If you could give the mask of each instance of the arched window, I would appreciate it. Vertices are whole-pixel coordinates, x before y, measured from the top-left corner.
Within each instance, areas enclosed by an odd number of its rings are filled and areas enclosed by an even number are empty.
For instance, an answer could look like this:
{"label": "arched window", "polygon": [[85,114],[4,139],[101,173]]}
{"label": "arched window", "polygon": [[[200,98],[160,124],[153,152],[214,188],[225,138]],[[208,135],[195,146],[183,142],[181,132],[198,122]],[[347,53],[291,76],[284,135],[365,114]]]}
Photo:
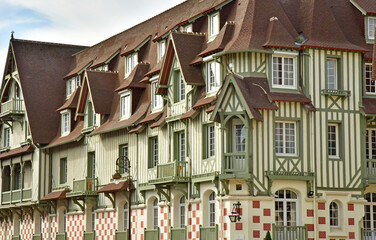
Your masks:
{"label": "arched window", "polygon": [[372,230],[376,229],[376,193],[366,193],[364,197],[367,201],[367,204],[365,204],[364,209],[365,214],[363,219],[363,223],[364,229],[368,230]]}
{"label": "arched window", "polygon": [[216,212],[215,206],[216,200],[215,201],[216,196],[215,192],[212,192],[209,197],[208,205],[209,213],[209,219],[208,217],[209,222],[208,226],[215,226]]}
{"label": "arched window", "polygon": [[158,228],[158,201],[156,198],[153,203],[153,211],[152,213],[153,217],[152,215],[153,219],[153,228],[156,229]]}
{"label": "arched window", "polygon": [[129,220],[128,212],[129,214],[128,203],[125,203],[123,207],[123,229],[125,232],[128,228]]}
{"label": "arched window", "polygon": [[183,196],[180,198],[179,207],[179,224],[180,228],[184,228],[185,226],[185,196]]}
{"label": "arched window", "polygon": [[276,224],[279,226],[296,226],[297,224],[297,195],[295,192],[288,190],[280,190],[276,192],[275,207]]}
{"label": "arched window", "polygon": [[333,227],[339,227],[339,207],[337,203],[335,202],[331,202],[329,207],[330,219],[330,226]]}

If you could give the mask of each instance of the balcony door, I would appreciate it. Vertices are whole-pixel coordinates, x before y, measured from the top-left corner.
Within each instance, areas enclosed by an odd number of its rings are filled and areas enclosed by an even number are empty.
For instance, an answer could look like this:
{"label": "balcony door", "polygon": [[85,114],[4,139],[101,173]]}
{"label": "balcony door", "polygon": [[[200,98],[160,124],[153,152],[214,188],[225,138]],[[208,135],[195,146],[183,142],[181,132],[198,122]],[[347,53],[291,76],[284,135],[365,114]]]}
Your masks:
{"label": "balcony door", "polygon": [[367,202],[364,206],[364,210],[363,225],[364,229],[363,234],[364,239],[368,240],[372,240],[376,239],[376,193],[367,193],[363,196],[367,201]]}
{"label": "balcony door", "polygon": [[372,175],[376,176],[376,129],[367,129],[366,134],[366,159],[368,160],[366,164],[367,175]]}

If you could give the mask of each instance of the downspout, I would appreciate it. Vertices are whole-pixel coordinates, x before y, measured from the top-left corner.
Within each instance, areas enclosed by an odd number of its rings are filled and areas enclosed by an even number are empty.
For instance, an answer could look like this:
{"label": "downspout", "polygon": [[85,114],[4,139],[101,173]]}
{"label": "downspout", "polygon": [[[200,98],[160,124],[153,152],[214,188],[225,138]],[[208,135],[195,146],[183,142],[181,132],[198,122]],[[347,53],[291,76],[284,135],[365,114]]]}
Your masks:
{"label": "downspout", "polygon": [[39,145],[38,149],[39,151],[39,164],[38,179],[38,202],[41,198],[41,172],[42,164],[41,166],[42,156],[42,149]]}

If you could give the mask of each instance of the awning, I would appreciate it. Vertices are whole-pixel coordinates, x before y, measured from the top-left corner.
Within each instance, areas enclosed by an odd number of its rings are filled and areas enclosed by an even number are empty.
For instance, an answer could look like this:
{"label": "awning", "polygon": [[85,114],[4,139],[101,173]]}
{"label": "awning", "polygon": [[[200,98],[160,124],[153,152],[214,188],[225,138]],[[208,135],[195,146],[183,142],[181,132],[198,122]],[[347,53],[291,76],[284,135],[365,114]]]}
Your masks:
{"label": "awning", "polygon": [[31,145],[27,145],[27,146],[20,147],[0,154],[0,160],[8,158],[13,157],[27,153],[30,153],[34,151],[34,149]]}
{"label": "awning", "polygon": [[128,190],[128,186],[130,185],[130,189],[133,190],[135,190],[133,183],[128,181],[125,181],[117,183],[110,183],[101,188],[96,192],[99,193],[114,193],[120,191],[126,191]]}
{"label": "awning", "polygon": [[43,197],[40,201],[49,201],[54,200],[63,199],[67,198],[65,194],[71,190],[62,190],[60,191],[55,191],[50,193]]}

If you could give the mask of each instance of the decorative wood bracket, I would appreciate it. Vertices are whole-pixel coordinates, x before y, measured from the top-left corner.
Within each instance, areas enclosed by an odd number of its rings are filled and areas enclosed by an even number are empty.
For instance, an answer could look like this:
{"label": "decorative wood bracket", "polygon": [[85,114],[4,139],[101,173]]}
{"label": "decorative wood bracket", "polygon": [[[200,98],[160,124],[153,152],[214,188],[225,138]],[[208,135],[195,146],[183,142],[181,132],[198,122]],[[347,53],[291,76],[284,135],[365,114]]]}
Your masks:
{"label": "decorative wood bracket", "polygon": [[[77,205],[78,205],[81,210],[81,211],[85,211],[85,210],[84,202],[86,201],[82,200],[81,201],[83,201],[83,203],[82,205],[79,201],[81,200],[78,199],[76,198],[73,198],[73,202]],[[68,210],[68,207],[67,208]]]}
{"label": "decorative wood bracket", "polygon": [[12,208],[10,209],[12,213],[16,214],[21,220],[22,218],[22,211],[20,208],[19,210],[16,208]]}
{"label": "decorative wood bracket", "polygon": [[9,219],[7,218],[12,216],[9,216],[9,212],[8,211],[0,210],[0,215],[3,219],[7,220]]}
{"label": "decorative wood bracket", "polygon": [[31,206],[24,206],[20,208],[22,209],[22,211],[26,212],[31,218],[32,220],[33,218],[33,210]]}
{"label": "decorative wood bracket", "polygon": [[36,211],[42,216],[44,216],[46,210],[43,206],[41,209],[38,205],[32,205],[32,209],[35,211]]}
{"label": "decorative wood bracket", "polygon": [[184,195],[187,200],[188,198],[188,194],[186,190],[185,191],[185,186],[187,185],[181,184],[176,184],[174,187],[176,190],[182,193],[184,194],[182,195]]}
{"label": "decorative wood bracket", "polygon": [[250,195],[253,195],[254,193],[253,185],[251,179],[246,179],[245,182],[248,187],[248,191]]}
{"label": "decorative wood bracket", "polygon": [[170,196],[170,191],[168,189],[164,189],[160,187],[158,187],[156,188],[157,192],[157,193],[159,196],[160,201],[162,198],[162,194],[169,203],[171,199]]}
{"label": "decorative wood bracket", "polygon": [[103,194],[111,201],[113,208],[117,207],[115,205],[115,194],[113,193],[107,193],[107,192]]}
{"label": "decorative wood bracket", "polygon": [[53,208],[55,213],[57,212],[57,201],[56,203],[53,199],[52,201],[47,201],[48,206],[52,207]]}
{"label": "decorative wood bracket", "polygon": [[[221,180],[223,190],[224,190],[225,195],[228,195],[229,193],[229,191],[228,180]],[[220,191],[218,187],[219,186],[217,182],[216,187],[218,191],[219,194],[220,192]],[[215,181],[214,179],[213,183]],[[218,183],[218,180],[217,181]]]}

